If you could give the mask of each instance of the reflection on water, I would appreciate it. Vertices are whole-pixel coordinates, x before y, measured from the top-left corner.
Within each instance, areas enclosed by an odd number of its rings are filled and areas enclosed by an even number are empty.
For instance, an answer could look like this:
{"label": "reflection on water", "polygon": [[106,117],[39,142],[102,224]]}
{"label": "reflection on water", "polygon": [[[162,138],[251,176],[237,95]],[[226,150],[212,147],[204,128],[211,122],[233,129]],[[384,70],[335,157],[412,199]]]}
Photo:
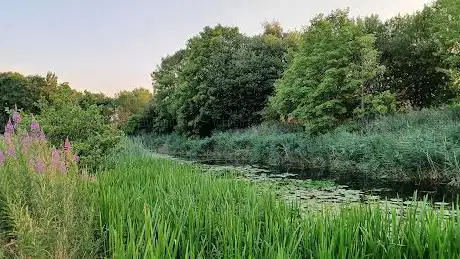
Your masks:
{"label": "reflection on water", "polygon": [[233,166],[213,165],[207,164],[205,167],[215,172],[221,171],[238,172],[247,179],[254,181],[262,181],[274,183],[278,186],[277,191],[282,198],[303,203],[307,201],[312,201],[316,203],[341,203],[360,202],[383,201],[401,204],[408,204],[415,199],[420,200],[426,200],[436,206],[440,206],[447,205],[456,200],[458,193],[448,188],[447,185],[429,186],[418,185],[413,183],[399,182],[383,182],[369,181],[365,179],[340,179],[330,180],[328,172],[319,170],[286,171],[250,166]]}

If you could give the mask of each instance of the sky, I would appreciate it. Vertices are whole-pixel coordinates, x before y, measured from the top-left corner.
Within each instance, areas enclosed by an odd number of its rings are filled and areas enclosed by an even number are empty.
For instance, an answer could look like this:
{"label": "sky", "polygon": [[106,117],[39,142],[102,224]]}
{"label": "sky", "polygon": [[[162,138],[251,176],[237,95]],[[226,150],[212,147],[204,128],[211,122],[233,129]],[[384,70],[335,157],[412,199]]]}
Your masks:
{"label": "sky", "polygon": [[365,16],[371,14],[378,14],[383,18],[389,18],[398,14],[411,13],[420,8],[430,0],[252,0],[70,0],[0,0],[0,71],[14,71],[26,74],[39,74],[44,75],[49,71],[56,73],[60,82],[69,82],[73,89],[105,93],[111,95],[121,90],[130,90],[138,87],[151,88],[150,74],[161,61],[162,57],[184,47],[189,38],[199,33],[203,27],[220,24],[239,27],[240,31],[248,35],[261,33],[263,21],[278,20],[285,30],[302,29],[317,13],[327,13],[335,9],[349,7],[353,16]]}

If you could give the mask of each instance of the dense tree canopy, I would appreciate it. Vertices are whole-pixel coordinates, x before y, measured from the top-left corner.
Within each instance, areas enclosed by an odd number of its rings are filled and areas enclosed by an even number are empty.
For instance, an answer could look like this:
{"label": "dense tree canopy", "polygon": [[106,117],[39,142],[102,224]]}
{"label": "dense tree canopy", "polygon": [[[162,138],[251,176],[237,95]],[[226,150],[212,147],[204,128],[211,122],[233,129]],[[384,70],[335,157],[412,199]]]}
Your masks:
{"label": "dense tree canopy", "polygon": [[116,97],[114,101],[116,107],[115,116],[115,123],[119,126],[126,124],[130,117],[133,115],[141,114],[147,104],[152,98],[152,93],[148,89],[142,88],[137,88],[131,91],[122,91],[116,94]]}
{"label": "dense tree canopy", "polygon": [[311,25],[303,35],[301,45],[291,65],[284,74],[283,78],[276,83],[276,93],[271,100],[271,104],[278,113],[286,118],[290,117],[301,121],[314,132],[322,131],[335,126],[352,117],[355,109],[360,105],[362,98],[366,92],[366,84],[384,69],[378,63],[378,53],[374,48],[375,37],[365,32],[364,28],[348,17],[348,11],[337,11],[328,16],[319,16],[313,20]]}
{"label": "dense tree canopy", "polygon": [[424,10],[413,15],[394,18],[385,23],[385,30],[381,37],[379,48],[382,52],[382,63],[387,69],[385,76],[385,82],[398,96],[399,100],[406,102],[413,107],[418,108],[428,107],[434,105],[445,102],[454,96],[449,86],[449,79],[447,73],[441,68],[445,68],[442,57],[438,53],[438,44],[437,44],[430,27],[433,16],[433,10],[430,8],[425,8]]}
{"label": "dense tree canopy", "polygon": [[[6,113],[5,108],[11,108],[16,107],[26,112],[37,113],[40,111],[39,105],[39,101],[44,99],[49,100],[58,87],[56,77],[55,75],[50,73],[45,77],[37,76],[38,75],[27,76],[14,72],[4,72],[0,74],[0,104],[1,108],[0,113],[0,121],[1,125],[5,124],[8,118],[8,114]],[[4,130],[1,127],[0,132]]]}
{"label": "dense tree canopy", "polygon": [[214,130],[222,130],[246,127],[260,122],[262,118],[261,113],[266,105],[268,97],[273,91],[273,82],[280,77],[286,64],[286,55],[288,48],[293,46],[292,36],[289,41],[283,39],[284,35],[279,28],[263,35],[251,37],[243,36],[236,28],[219,26],[212,28],[207,26],[200,34],[189,41],[185,49],[163,59],[161,65],[152,74],[155,96],[140,123],[148,130],[148,125],[152,127],[153,131],[160,133],[170,132],[174,129],[185,134],[204,136],[208,135]]}

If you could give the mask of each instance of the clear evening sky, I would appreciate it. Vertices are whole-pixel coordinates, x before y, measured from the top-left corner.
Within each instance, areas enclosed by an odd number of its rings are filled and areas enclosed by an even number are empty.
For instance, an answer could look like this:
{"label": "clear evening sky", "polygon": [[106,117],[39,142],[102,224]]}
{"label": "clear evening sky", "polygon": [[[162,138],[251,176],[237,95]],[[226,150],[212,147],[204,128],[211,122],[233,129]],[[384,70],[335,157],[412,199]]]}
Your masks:
{"label": "clear evening sky", "polygon": [[241,32],[251,35],[262,32],[262,21],[278,20],[285,29],[302,29],[317,13],[326,13],[334,9],[349,7],[353,16],[363,16],[374,13],[386,18],[402,13],[410,13],[422,8],[429,0],[252,0],[149,0],[0,0],[0,71],[15,71],[26,74],[44,74],[48,71],[55,72],[61,81],[69,82],[72,87],[79,90],[87,89],[91,91],[112,94],[120,90],[142,87],[151,88],[149,75],[164,56],[184,46],[188,38],[199,33],[204,26],[220,23],[224,25],[238,26]]}

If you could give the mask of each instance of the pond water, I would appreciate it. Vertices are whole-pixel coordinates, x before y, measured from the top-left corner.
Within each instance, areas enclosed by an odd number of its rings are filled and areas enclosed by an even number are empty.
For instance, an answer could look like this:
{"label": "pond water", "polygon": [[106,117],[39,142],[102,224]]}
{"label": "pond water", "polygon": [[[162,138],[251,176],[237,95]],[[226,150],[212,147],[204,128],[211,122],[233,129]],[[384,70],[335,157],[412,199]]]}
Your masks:
{"label": "pond water", "polygon": [[324,173],[320,173],[307,171],[282,171],[275,169],[262,168],[253,166],[230,166],[199,163],[212,172],[238,172],[242,178],[252,181],[271,183],[279,196],[285,200],[297,202],[303,206],[332,205],[347,203],[384,202],[396,205],[410,205],[414,200],[425,201],[436,207],[444,206],[448,206],[454,201],[456,201],[458,193],[450,189],[445,184],[430,188],[412,183],[395,183],[368,181],[365,179],[344,179],[328,180]]}
{"label": "pond water", "polygon": [[282,200],[299,204],[301,209],[315,209],[327,207],[335,207],[340,204],[359,203],[377,203],[396,208],[413,204],[415,199],[415,201],[427,203],[435,207],[451,207],[452,202],[456,201],[459,193],[447,187],[447,185],[429,186],[425,186],[412,183],[396,183],[369,181],[365,179],[339,179],[331,180],[327,172],[319,170],[283,170],[272,168],[263,168],[258,166],[217,164],[207,161],[193,161],[176,158],[166,155],[159,155],[161,156],[187,163],[198,164],[207,171],[212,173],[223,174],[229,173],[236,174],[242,179],[269,185]]}

